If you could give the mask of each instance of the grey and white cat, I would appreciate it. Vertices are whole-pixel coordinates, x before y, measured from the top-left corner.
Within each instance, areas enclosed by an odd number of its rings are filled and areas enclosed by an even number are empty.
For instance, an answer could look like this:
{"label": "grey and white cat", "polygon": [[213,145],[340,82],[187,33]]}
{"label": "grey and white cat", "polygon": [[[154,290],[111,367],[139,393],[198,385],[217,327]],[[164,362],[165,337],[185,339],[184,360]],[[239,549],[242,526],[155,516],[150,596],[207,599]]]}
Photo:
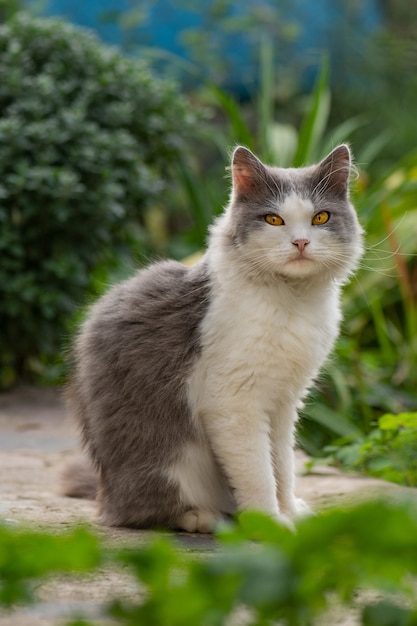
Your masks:
{"label": "grey and white cat", "polygon": [[210,532],[221,516],[243,509],[258,509],[287,524],[309,507],[294,496],[293,444],[298,407],[335,342],[341,318],[339,303],[340,287],[355,269],[362,252],[362,231],[349,199],[350,151],[342,144],[317,165],[298,169],[275,168],[264,165],[247,148],[237,147],[231,162],[233,186],[229,205],[210,230],[208,249],[199,262],[191,268],[174,261],[158,262],[113,288],[95,304],[75,343],[76,369],[67,395],[81,426],[83,443],[94,465],[96,478],[82,476],[81,470],[67,473],[66,493],[76,495],[95,483],[101,522],[112,526],[177,528],[192,532]]}

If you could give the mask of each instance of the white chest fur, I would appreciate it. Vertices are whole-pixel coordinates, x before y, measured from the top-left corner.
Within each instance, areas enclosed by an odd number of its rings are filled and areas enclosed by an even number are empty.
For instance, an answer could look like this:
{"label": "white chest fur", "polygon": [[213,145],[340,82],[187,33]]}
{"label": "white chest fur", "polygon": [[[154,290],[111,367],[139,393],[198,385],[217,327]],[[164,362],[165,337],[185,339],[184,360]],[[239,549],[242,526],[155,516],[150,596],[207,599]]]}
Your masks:
{"label": "white chest fur", "polygon": [[[215,279],[209,308],[201,326],[201,353],[190,374],[188,381],[188,397],[195,421],[201,428],[229,480],[239,510],[247,508],[264,510],[278,518],[283,513],[293,516],[297,511],[298,504],[293,494],[293,435],[297,407],[330,350],[337,335],[340,316],[338,302],[338,287],[334,284],[307,286],[303,289],[291,287],[283,281],[278,281],[273,285],[257,284],[230,268]],[[174,471],[175,477],[182,476],[183,460]],[[202,491],[192,478],[193,493]]]}
{"label": "white chest fur", "polygon": [[337,335],[340,317],[338,302],[338,287],[334,285],[308,285],[303,288],[290,286],[283,281],[274,285],[258,285],[249,279],[230,272],[215,283],[210,306],[201,328],[202,352],[189,378],[189,396],[191,403],[197,411],[228,401],[232,397],[241,399],[238,403],[263,412],[272,412],[281,404],[297,404],[316,375],[328,354]]}

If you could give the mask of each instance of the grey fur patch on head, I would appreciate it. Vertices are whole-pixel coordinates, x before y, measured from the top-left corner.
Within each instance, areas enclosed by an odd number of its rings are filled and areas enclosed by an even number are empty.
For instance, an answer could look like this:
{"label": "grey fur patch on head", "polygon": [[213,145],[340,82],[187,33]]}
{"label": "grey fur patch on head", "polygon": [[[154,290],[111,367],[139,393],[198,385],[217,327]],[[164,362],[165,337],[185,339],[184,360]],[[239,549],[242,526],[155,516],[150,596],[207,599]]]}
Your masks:
{"label": "grey fur patch on head", "polygon": [[294,193],[301,198],[311,200],[317,212],[322,211],[332,212],[332,219],[326,227],[334,232],[335,236],[344,244],[357,235],[357,219],[349,200],[349,180],[352,169],[350,150],[347,145],[343,144],[333,150],[329,155],[316,165],[300,168],[278,168],[265,165],[249,150],[243,147],[236,148],[233,154],[231,167],[233,183],[233,188],[230,209],[233,216],[229,232],[230,241],[237,245],[243,244],[253,230],[263,226],[263,216],[277,208],[287,195]]}

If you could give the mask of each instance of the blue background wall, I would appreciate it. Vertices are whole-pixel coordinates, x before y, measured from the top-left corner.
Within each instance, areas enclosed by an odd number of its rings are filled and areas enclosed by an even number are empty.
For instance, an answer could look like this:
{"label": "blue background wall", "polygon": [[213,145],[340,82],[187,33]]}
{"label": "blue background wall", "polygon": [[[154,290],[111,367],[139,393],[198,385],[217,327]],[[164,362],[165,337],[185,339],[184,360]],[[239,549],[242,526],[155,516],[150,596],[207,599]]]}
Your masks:
{"label": "blue background wall", "polygon": [[[263,0],[264,6],[277,8],[284,21],[298,24],[298,35],[290,46],[286,46],[287,60],[281,58],[281,63],[290,62],[304,57],[305,81],[310,82],[314,73],[314,63],[318,63],[321,50],[329,51],[334,72],[338,74],[346,72],[350,54],[360,55],[369,36],[381,23],[381,13],[378,0],[294,0],[290,2],[283,0]],[[183,59],[189,59],[189,52],[181,42],[181,34],[185,29],[205,27],[201,13],[183,8],[186,3],[173,0],[143,0],[141,5],[145,18],[142,24],[129,33],[129,43],[168,51]],[[130,0],[50,0],[45,3],[44,14],[51,16],[61,16],[76,24],[94,29],[103,41],[126,48],[126,32],[114,20],[109,22],[109,16],[131,9],[135,3]],[[211,34],[221,50],[229,69],[225,87],[240,89],[255,79],[257,71],[254,60],[257,56],[256,46],[260,43],[249,40],[245,33],[227,34],[214,28]],[[231,5],[231,14],[235,16],[250,15],[255,9],[259,10],[261,0],[241,0]],[[197,3],[190,1],[189,6],[209,5],[209,0],[201,0]],[[139,54],[141,50],[130,47],[128,52]],[[25,0],[29,6],[32,0]],[[278,49],[281,42],[276,41]]]}

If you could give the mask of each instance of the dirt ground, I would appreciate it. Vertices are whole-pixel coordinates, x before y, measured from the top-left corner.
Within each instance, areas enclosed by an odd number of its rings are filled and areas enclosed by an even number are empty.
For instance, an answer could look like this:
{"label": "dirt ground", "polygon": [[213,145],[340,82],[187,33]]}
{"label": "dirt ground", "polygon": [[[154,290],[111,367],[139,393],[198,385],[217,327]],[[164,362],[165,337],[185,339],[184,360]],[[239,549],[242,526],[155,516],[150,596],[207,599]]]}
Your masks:
{"label": "dirt ground", "polygon": [[[59,391],[54,389],[21,388],[15,391],[0,394],[0,521],[13,525],[60,531],[81,523],[88,524],[107,542],[114,544],[136,544],[146,539],[147,533],[140,531],[102,528],[94,523],[95,508],[93,502],[63,497],[59,492],[59,477],[67,462],[79,454],[78,439],[76,429],[67,413]],[[8,613],[0,613],[0,626],[53,626],[62,624],[75,613],[104,623],[100,616],[101,609],[111,596],[125,596],[136,592],[135,584],[125,572],[101,571],[98,576],[80,579],[64,578],[43,584],[38,589],[38,604],[28,608],[20,608]],[[316,509],[353,498],[398,491],[399,487],[373,479],[342,474],[334,469],[318,468],[314,474],[302,475],[306,458],[300,451],[297,455],[297,493]],[[214,541],[209,536],[178,534],[178,541],[186,548],[205,550],[214,548]],[[332,618],[332,626],[352,626],[352,618],[344,614],[336,621]]]}

